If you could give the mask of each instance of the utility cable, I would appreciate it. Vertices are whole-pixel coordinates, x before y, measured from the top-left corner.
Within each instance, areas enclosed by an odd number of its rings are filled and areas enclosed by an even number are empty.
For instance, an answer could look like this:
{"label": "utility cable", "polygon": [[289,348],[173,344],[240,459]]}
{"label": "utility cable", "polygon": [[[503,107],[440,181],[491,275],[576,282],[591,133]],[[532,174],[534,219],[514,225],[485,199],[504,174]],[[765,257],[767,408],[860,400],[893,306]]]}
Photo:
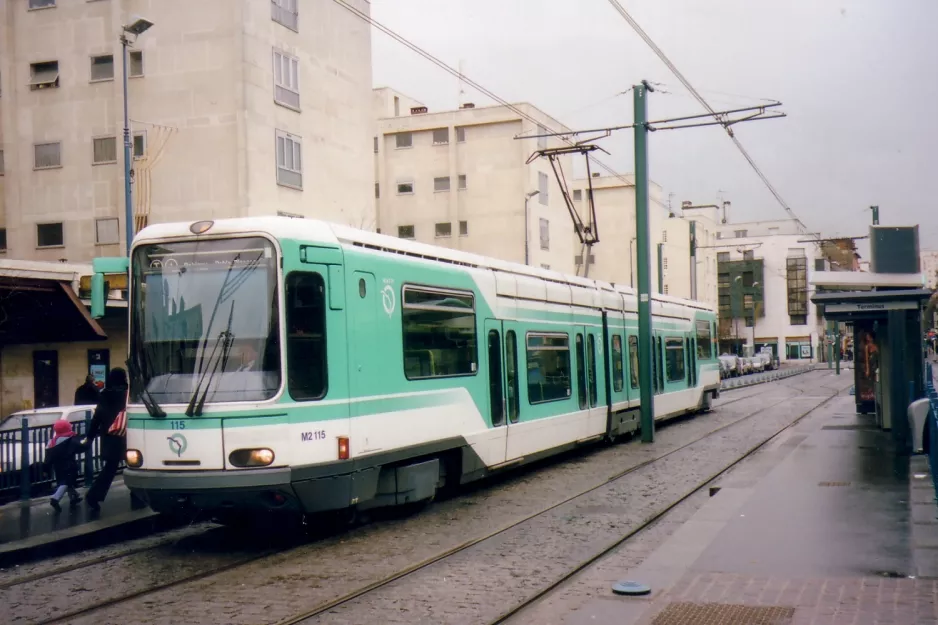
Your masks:
{"label": "utility cable", "polygon": [[[627,22],[668,68],[688,91],[717,121],[725,122],[691,84],[629,13],[624,8],[618,0],[608,0],[613,7]],[[730,126],[724,124],[724,128],[735,145],[778,202],[791,217],[806,230],[805,224],[796,216],[794,212],[758,166],[738,139]]]}
{"label": "utility cable", "polygon": [[[416,45],[394,31],[373,19],[370,15],[352,6],[344,0],[332,0],[338,5],[411,50],[455,77],[461,80],[487,97],[510,110],[524,119],[536,125],[556,133],[556,131],[522,110],[466,76],[437,57]],[[600,160],[592,156],[587,157],[598,166],[630,187],[631,183],[626,176],[617,172]],[[562,141],[571,146],[575,145],[571,140],[561,137]]]}

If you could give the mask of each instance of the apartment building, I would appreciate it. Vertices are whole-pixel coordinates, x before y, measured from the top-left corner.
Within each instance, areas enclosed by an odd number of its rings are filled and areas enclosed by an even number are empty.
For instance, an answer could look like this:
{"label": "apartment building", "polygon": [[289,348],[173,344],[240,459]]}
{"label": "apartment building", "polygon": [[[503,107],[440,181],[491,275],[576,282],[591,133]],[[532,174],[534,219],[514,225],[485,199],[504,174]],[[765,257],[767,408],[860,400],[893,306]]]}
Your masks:
{"label": "apartment building", "polygon": [[809,282],[814,271],[827,268],[819,244],[812,235],[803,233],[794,220],[783,220],[720,225],[717,229],[717,251],[719,290],[719,339],[722,352],[744,353],[744,346],[758,350],[769,346],[782,361],[816,359],[824,336],[823,319],[817,316],[817,307],[810,303]]}
{"label": "apartment building", "polygon": [[[122,29],[142,16],[154,25],[138,36],[129,35],[128,98],[133,140],[133,208],[135,228],[158,222],[276,214],[313,217],[369,228],[375,228],[371,142],[373,119],[370,25],[333,2],[310,0],[10,0],[0,3],[0,260],[83,264],[98,256],[121,255],[125,248]],[[0,329],[0,406],[4,412],[56,401],[66,403],[95,361],[122,364],[127,350],[123,330],[127,313],[114,312],[123,318],[100,324],[108,337],[91,348],[79,338],[39,332],[28,342]],[[21,271],[5,266],[1,296],[5,306],[19,300],[5,295],[17,292]],[[39,271],[54,292],[79,282]],[[369,12],[368,0],[349,0],[358,10]]]}
{"label": "apartment building", "polygon": [[926,288],[933,289],[938,289],[938,251],[923,251],[921,254],[921,269],[925,276]]}
{"label": "apartment building", "polygon": [[[514,105],[523,115],[505,106],[476,107],[470,103],[457,110],[431,112],[416,100],[387,88],[375,90],[374,101],[376,120],[374,143],[378,228],[386,234],[568,273],[574,273],[573,225],[549,162],[542,158],[527,162],[534,151],[561,143],[556,138],[520,139],[516,137],[566,130],[563,125],[527,102]],[[572,172],[572,157],[562,157],[564,172]]]}
{"label": "apartment building", "polygon": [[[704,302],[717,307],[715,237],[717,224],[715,218],[705,211],[671,210],[662,200],[664,194],[660,185],[650,180],[649,185],[650,270],[652,291]],[[600,242],[593,246],[589,254],[574,233],[575,263],[577,274],[637,288],[637,254],[634,175],[630,174],[619,176],[604,176],[595,174],[589,179],[577,179],[572,182],[572,202],[584,219],[589,213],[589,192],[591,187]],[[695,258],[691,257],[692,239],[695,247]]]}

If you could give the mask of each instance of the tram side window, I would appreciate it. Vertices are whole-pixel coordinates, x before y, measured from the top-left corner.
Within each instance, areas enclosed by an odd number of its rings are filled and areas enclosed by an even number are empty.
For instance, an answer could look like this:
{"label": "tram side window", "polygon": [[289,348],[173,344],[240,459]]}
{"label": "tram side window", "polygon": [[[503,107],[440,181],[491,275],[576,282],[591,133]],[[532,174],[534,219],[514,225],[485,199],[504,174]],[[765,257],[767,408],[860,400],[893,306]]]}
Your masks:
{"label": "tram side window", "polygon": [[568,334],[530,333],[526,335],[527,371],[527,379],[529,403],[535,404],[569,399],[571,394],[570,355]]}
{"label": "tram side window", "polygon": [[630,362],[629,366],[630,370],[630,383],[632,389],[639,389],[639,371],[638,340],[636,336],[628,336],[629,350],[629,358]]}
{"label": "tram side window", "polygon": [[303,273],[293,272],[286,278],[287,362],[288,389],[291,397],[298,401],[320,399],[326,395],[327,387],[326,316],[325,284],[323,277],[317,273]]}
{"label": "tram side window", "polygon": [[665,345],[667,368],[667,377],[669,382],[683,381],[685,378],[684,341],[680,338],[670,337],[666,339]]}
{"label": "tram side window", "polygon": [[516,335],[515,331],[509,330],[505,336],[505,349],[508,402],[508,415],[510,423],[517,423],[519,419],[519,390]]}
{"label": "tram side window", "polygon": [[469,293],[404,286],[402,304],[404,365],[405,374],[408,380],[473,375],[477,372],[476,325],[473,295]]}
{"label": "tram side window", "polygon": [[622,339],[620,335],[613,335],[612,340],[612,361],[613,384],[614,392],[620,392],[623,390],[624,376],[623,366],[624,368],[623,358]]}
{"label": "tram side window", "polygon": [[713,355],[711,350],[712,346],[711,335],[711,325],[709,321],[696,321],[696,328],[697,354],[698,359],[711,359]]}

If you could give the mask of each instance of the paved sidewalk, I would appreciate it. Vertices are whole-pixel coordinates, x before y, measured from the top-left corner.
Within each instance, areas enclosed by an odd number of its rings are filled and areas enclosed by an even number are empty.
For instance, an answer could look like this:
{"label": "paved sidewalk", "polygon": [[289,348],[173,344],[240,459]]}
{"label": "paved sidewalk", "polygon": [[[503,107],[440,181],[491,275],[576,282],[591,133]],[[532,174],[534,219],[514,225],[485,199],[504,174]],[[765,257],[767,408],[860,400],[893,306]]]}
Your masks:
{"label": "paved sidewalk", "polygon": [[[35,498],[27,502],[15,502],[0,506],[0,568],[29,559],[84,549],[115,537],[132,536],[154,532],[163,522],[156,513],[145,506],[136,506],[132,504],[130,492],[124,485],[122,479],[117,477],[99,511],[94,513],[82,502],[74,509],[69,508],[67,497],[62,501],[62,512],[56,513],[49,504],[49,497]],[[79,489],[83,496],[85,489]]]}
{"label": "paved sidewalk", "polygon": [[[870,417],[854,415],[853,398],[846,394],[838,397],[724,478],[714,496],[637,567],[618,571],[619,577],[651,585],[654,593],[644,598],[614,597],[607,587],[595,598],[586,600],[561,621],[567,625],[887,625],[938,625],[938,509],[925,456],[896,457],[890,433],[877,430]],[[615,567],[615,553],[602,568]]]}

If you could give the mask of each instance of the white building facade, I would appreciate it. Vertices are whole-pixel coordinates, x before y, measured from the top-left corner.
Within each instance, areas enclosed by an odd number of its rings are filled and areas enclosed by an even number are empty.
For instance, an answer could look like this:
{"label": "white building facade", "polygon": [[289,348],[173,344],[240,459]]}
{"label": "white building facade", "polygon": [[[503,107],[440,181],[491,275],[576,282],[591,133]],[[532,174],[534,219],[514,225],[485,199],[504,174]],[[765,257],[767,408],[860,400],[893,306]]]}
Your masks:
{"label": "white building facade", "polygon": [[[387,89],[378,89],[374,97],[377,118],[374,140],[378,229],[387,234],[570,274],[574,273],[574,250],[571,239],[572,223],[548,160],[542,158],[526,163],[536,149],[560,144],[558,139],[515,139],[523,134],[532,135],[567,129],[531,104],[515,104],[524,116],[505,106],[475,107],[465,104],[463,109],[433,113],[412,99]],[[563,157],[564,171],[572,171],[570,157]]]}
{"label": "white building facade", "polygon": [[717,247],[720,325],[719,334],[721,350],[742,352],[742,345],[758,350],[764,347],[771,347],[782,362],[790,360],[817,360],[824,335],[823,318],[818,318],[816,306],[811,303],[810,281],[820,258],[820,248],[811,235],[802,233],[793,220],[783,220],[720,225],[717,229]]}
{"label": "white building facade", "polygon": [[921,254],[921,269],[925,277],[926,288],[933,289],[938,289],[938,251],[923,251]]}
{"label": "white building facade", "polygon": [[[373,109],[370,25],[333,2],[313,0],[99,0],[10,0],[0,3],[0,260],[86,263],[95,257],[123,255],[125,247],[122,66],[121,31],[140,15],[154,24],[130,46],[128,73],[129,106],[133,139],[133,211],[136,230],[150,223],[278,214],[324,219],[370,229],[376,228],[372,152]],[[0,345],[0,408],[4,412],[38,405],[34,385],[64,404],[89,370],[91,346],[75,343],[9,344]],[[95,352],[105,351],[113,367],[126,359],[125,315],[102,323],[108,340],[94,343]],[[348,0],[366,14],[371,4],[366,0]]]}

